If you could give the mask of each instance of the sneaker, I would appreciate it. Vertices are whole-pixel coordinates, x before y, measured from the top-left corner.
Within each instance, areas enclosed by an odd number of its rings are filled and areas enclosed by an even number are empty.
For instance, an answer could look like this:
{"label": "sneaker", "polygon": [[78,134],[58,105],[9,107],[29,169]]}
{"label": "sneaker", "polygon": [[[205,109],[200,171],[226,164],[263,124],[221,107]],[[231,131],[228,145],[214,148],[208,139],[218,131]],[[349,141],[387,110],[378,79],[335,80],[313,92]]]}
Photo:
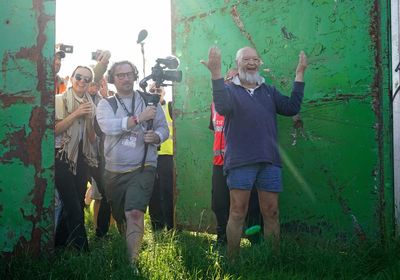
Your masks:
{"label": "sneaker", "polygon": [[261,233],[261,226],[259,225],[253,225],[255,226],[250,227],[245,230],[245,235],[250,242],[252,246],[260,243],[261,240],[263,240],[263,236]]}
{"label": "sneaker", "polygon": [[245,230],[245,235],[249,236],[254,235],[260,233],[261,229],[261,226],[259,225],[255,225],[250,227]]}

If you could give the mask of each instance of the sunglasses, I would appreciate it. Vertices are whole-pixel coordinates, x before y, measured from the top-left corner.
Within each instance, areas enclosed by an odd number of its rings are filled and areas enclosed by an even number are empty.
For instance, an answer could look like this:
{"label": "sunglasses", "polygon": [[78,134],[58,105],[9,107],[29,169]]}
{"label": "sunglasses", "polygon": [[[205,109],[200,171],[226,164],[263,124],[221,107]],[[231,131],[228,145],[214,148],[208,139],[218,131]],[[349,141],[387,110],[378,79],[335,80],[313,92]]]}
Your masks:
{"label": "sunglasses", "polygon": [[86,77],[82,76],[84,75],[79,74],[75,74],[75,78],[77,81],[81,81],[82,80],[86,83],[90,83],[92,80],[92,78]]}
{"label": "sunglasses", "polygon": [[148,91],[151,93],[154,93],[161,94],[163,90],[160,88],[152,88]]}

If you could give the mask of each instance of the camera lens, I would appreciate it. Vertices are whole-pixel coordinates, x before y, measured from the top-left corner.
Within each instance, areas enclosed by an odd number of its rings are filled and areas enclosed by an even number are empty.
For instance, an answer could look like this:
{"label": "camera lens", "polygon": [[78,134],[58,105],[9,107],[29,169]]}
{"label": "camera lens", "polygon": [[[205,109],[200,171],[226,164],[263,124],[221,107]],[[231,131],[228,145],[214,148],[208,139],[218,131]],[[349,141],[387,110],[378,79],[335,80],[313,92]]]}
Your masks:
{"label": "camera lens", "polygon": [[164,79],[169,81],[176,82],[181,82],[182,78],[182,71],[176,70],[164,70],[163,73]]}

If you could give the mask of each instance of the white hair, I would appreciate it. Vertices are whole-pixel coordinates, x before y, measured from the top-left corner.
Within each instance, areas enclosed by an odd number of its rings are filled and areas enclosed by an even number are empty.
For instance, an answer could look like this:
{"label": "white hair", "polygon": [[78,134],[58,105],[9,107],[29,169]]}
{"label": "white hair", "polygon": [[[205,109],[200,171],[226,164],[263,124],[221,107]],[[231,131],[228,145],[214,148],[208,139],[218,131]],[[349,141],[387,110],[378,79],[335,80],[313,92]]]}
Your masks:
{"label": "white hair", "polygon": [[242,56],[243,51],[246,49],[251,49],[257,52],[254,48],[247,46],[245,47],[244,47],[238,50],[236,54],[236,61],[238,61]]}

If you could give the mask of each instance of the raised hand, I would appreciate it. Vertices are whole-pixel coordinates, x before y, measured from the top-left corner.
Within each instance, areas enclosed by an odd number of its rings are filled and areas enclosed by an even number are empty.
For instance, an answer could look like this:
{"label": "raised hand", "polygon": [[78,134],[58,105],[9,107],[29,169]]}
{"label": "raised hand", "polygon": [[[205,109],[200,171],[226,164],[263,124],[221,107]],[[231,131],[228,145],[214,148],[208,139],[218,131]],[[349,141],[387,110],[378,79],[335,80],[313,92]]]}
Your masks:
{"label": "raised hand", "polygon": [[301,51],[299,55],[299,61],[296,70],[296,76],[295,81],[303,82],[304,80],[304,74],[306,69],[308,65],[307,64],[307,58],[304,52],[305,51]]}
{"label": "raised hand", "polygon": [[208,68],[211,74],[213,80],[222,78],[221,73],[221,50],[216,47],[211,47],[209,50],[208,61],[203,60],[199,61]]}
{"label": "raised hand", "polygon": [[111,55],[110,51],[104,50],[106,51],[101,51],[97,57],[96,59],[97,61],[102,63],[106,65],[109,63],[109,58],[110,60]]}

